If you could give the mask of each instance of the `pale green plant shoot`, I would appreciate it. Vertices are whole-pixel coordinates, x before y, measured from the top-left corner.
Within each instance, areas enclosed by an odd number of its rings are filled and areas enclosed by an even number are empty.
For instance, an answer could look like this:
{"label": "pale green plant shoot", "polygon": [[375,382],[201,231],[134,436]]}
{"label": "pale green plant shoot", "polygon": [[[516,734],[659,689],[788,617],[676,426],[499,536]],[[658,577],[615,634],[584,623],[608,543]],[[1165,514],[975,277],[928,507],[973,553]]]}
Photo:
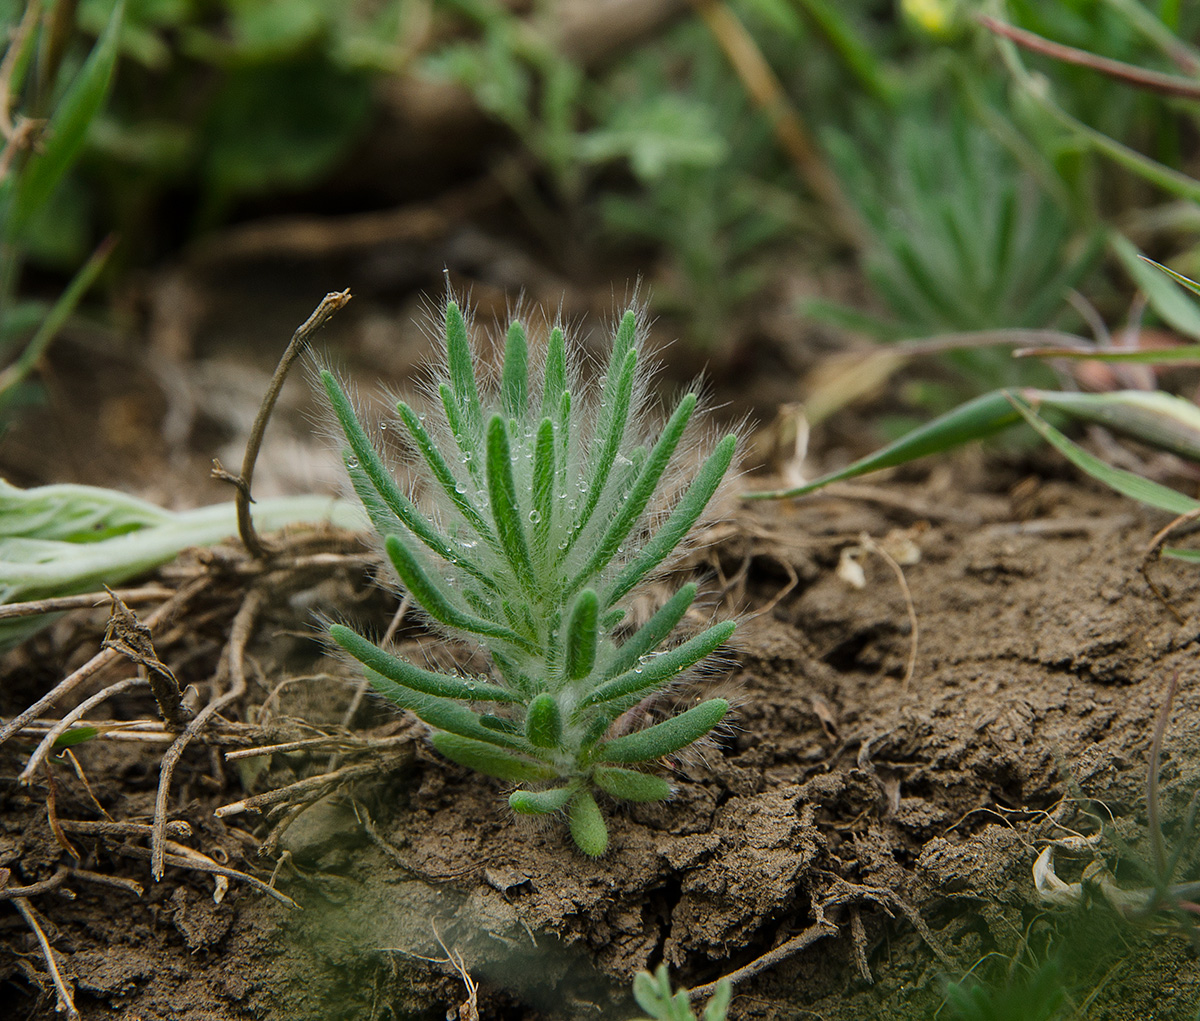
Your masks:
{"label": "pale green plant shoot", "polygon": [[717,623],[672,648],[661,649],[696,598],[696,585],[686,584],[638,629],[618,640],[630,595],[676,551],[705,511],[733,460],[737,438],[727,434],[690,476],[680,447],[698,402],[695,393],[684,395],[657,436],[651,436],[637,316],[626,311],[616,332],[607,372],[594,387],[581,385],[577,354],[558,327],[550,332],[544,358],[531,361],[528,337],[520,321],[510,324],[499,378],[478,380],[466,323],[457,303],[448,303],[445,318],[445,365],[434,385],[442,414],[425,416],[400,402],[398,431],[407,435],[429,503],[420,506],[396,482],[334,374],[324,370],[320,377],[345,438],[344,459],[355,489],[405,590],[448,635],[480,644],[490,653],[495,675],[484,680],[434,672],[395,657],[343,624],[330,627],[332,639],[363,664],[373,688],[430,725],[434,747],[449,760],[518,785],[508,800],[515,812],[536,815],[566,812],[575,844],[592,857],[604,853],[609,835],[594,791],[639,803],[667,799],[672,787],[659,776],[633,768],[683,749],[710,732],[726,716],[728,701],[713,697],[661,722],[620,734],[610,733],[614,722],[728,641],[734,623]]}

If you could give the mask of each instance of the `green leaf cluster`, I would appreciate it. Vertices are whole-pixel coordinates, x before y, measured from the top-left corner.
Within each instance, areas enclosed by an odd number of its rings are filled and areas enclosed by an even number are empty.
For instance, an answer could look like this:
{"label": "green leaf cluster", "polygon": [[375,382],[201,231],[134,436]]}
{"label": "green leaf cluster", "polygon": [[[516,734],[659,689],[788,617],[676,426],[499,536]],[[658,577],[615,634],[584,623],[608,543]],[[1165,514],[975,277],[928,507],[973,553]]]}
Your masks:
{"label": "green leaf cluster", "polygon": [[650,432],[637,316],[628,310],[618,325],[606,373],[595,386],[581,386],[577,352],[559,327],[550,331],[542,358],[532,358],[527,331],[519,321],[509,325],[499,378],[481,378],[460,306],[450,301],[445,314],[445,363],[434,386],[441,413],[424,416],[402,401],[397,408],[400,428],[417,454],[429,503],[421,506],[397,484],[334,374],[324,371],[320,378],[345,437],[344,457],[351,481],[403,586],[429,617],[449,633],[484,645],[496,666],[493,679],[465,678],[429,671],[392,656],[343,624],[330,627],[331,638],[363,664],[374,688],[433,727],[432,743],[447,758],[481,772],[527,786],[512,793],[509,804],[519,813],[566,812],[574,841],[589,856],[604,853],[608,833],[594,791],[633,801],[663,800],[672,792],[666,780],[635,768],[691,745],[722,721],[729,703],[716,697],[656,724],[616,736],[608,732],[618,718],[712,653],[735,630],[732,622],[718,623],[673,647],[663,648],[697,596],[696,585],[685,585],[639,628],[617,640],[629,596],[670,557],[704,512],[731,464],[737,441],[731,433],[719,441],[692,475],[685,469],[688,427],[697,407],[696,394],[684,395],[658,434]]}

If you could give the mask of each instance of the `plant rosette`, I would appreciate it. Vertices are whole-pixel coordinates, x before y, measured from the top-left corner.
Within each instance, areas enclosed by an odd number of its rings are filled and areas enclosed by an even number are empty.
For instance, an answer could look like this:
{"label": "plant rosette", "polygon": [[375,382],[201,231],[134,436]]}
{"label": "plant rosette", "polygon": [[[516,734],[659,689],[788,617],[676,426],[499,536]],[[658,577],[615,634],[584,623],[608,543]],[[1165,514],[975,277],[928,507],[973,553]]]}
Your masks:
{"label": "plant rosette", "polygon": [[397,431],[414,449],[415,492],[428,494],[423,502],[402,490],[369,438],[342,384],[327,370],[319,375],[345,438],[344,459],[352,483],[405,590],[437,627],[449,635],[483,645],[495,666],[491,677],[475,678],[431,671],[397,658],[344,624],[330,626],[331,639],[362,663],[375,690],[430,725],[432,745],[447,759],[519,786],[508,800],[518,814],[566,813],[575,844],[591,857],[604,853],[609,837],[595,791],[634,802],[662,801],[672,794],[668,781],[640,767],[687,747],[717,727],[730,707],[726,700],[714,697],[643,729],[611,736],[613,722],[647,698],[663,691],[729,639],[735,623],[722,621],[675,645],[669,641],[698,592],[687,583],[639,628],[617,637],[630,598],[670,558],[701,518],[733,462],[737,439],[732,433],[717,441],[697,468],[684,435],[695,429],[696,393],[687,393],[657,430],[641,356],[642,330],[632,309],[621,317],[603,382],[582,386],[581,353],[560,328],[551,329],[542,358],[532,360],[526,330],[515,320],[508,328],[502,366],[495,379],[480,371],[460,307],[452,301],[446,307],[444,364],[434,374],[432,391],[442,413],[425,416],[401,401]]}

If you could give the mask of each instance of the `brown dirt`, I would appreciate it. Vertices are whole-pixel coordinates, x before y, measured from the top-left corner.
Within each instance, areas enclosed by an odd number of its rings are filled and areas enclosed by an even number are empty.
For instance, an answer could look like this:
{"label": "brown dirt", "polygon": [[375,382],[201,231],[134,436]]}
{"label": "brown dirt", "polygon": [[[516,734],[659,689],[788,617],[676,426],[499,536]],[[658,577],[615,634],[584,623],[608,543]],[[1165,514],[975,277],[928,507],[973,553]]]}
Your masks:
{"label": "brown dirt", "polygon": [[[1085,1018],[1191,1019],[1200,1004],[1200,967],[1185,937],[1169,926],[1131,925],[1098,906],[1085,919],[1039,901],[1030,869],[1046,839],[1105,827],[1106,861],[1147,851],[1146,763],[1156,715],[1173,672],[1183,679],[1165,741],[1161,789],[1169,842],[1200,779],[1200,692],[1192,666],[1200,598],[1193,568],[1163,563],[1153,568],[1186,625],[1151,596],[1137,568],[1159,518],[1079,483],[1021,478],[1008,462],[970,458],[863,493],[737,507],[688,569],[705,579],[716,613],[743,615],[732,661],[677,693],[680,702],[714,690],[736,701],[732,724],[703,750],[669,764],[679,793],[669,805],[611,807],[611,850],[596,862],[574,851],[560,824],[540,827],[511,817],[498,784],[442,762],[418,738],[378,756],[379,770],[310,804],[281,835],[276,884],[303,906],[290,911],[236,880],[217,904],[212,875],[171,867],[160,884],[127,848],[145,840],[71,836],[86,869],[143,883],[144,896],[76,879],[32,899],[86,1019],[361,1019],[453,1016],[468,996],[443,947],[462,955],[483,1018],[630,1018],[638,1012],[626,992],[636,970],[667,962],[677,983],[695,986],[746,965],[825,919],[832,933],[737,984],[731,1018],[930,1018],[944,1002],[944,980],[999,965],[1016,972],[1057,952],[1066,963],[1071,998]],[[312,636],[315,611],[385,621],[391,608],[350,568],[282,586],[251,647],[256,705],[286,676],[307,676],[276,691],[272,719],[321,726],[339,721],[354,687],[351,668],[324,656]],[[184,756],[170,814],[192,824],[191,847],[267,879],[276,864],[253,853],[270,828],[251,815],[213,817],[215,807],[326,769],[330,755],[276,754],[264,772],[220,764],[218,752],[198,746]],[[157,747],[93,742],[76,749],[93,801],[68,761],[51,765],[58,819],[149,820],[157,777]],[[13,781],[29,745],[0,748],[0,866],[12,868],[12,886],[43,880],[68,860],[47,823],[47,783],[21,788]],[[96,616],[49,634],[5,662],[4,712],[19,708],[94,650]],[[44,962],[25,924],[11,908],[0,914],[0,1016],[54,1018]],[[867,585],[856,590],[835,571],[843,548],[898,532],[919,549],[919,562],[903,567],[920,630],[914,672],[902,683],[912,639],[904,594],[890,565],[876,553],[863,557]],[[197,610],[180,677],[206,679],[238,601],[233,591]],[[405,734],[407,725],[378,705],[363,714],[374,733]],[[114,714],[137,718],[151,711],[144,696],[115,704]],[[1081,862],[1059,858],[1063,878],[1077,878]],[[1120,883],[1145,885],[1126,865]],[[413,627],[401,640],[430,645]]]}

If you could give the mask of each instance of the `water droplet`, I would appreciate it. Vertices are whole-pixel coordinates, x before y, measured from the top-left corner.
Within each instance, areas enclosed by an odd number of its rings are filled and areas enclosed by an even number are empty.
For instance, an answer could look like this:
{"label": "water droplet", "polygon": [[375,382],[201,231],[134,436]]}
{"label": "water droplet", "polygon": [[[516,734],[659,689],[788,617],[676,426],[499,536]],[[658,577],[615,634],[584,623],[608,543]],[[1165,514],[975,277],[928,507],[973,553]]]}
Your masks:
{"label": "water droplet", "polygon": [[474,680],[468,680],[466,683],[468,690],[473,691],[475,690],[476,684]]}
{"label": "water droplet", "polygon": [[639,675],[643,673],[643,667],[639,665],[634,669],[634,673]]}
{"label": "water droplet", "polygon": [[455,440],[457,444],[461,446],[464,441],[464,437],[460,434],[455,434]]}
{"label": "water droplet", "polygon": [[463,462],[466,463],[471,461],[473,456],[472,451],[466,451],[463,455]]}
{"label": "water droplet", "polygon": [[536,510],[532,510],[528,515],[530,522],[536,524],[541,521],[541,517],[540,513]]}
{"label": "water droplet", "polygon": [[385,431],[389,428],[386,422],[379,422],[379,428],[381,431]]}
{"label": "water droplet", "polygon": [[426,417],[424,413],[420,413],[418,416],[418,420],[421,422],[424,422]]}
{"label": "water droplet", "polygon": [[350,469],[355,469],[359,468],[359,462],[357,458],[351,457],[353,458],[348,459],[347,464]]}
{"label": "water droplet", "polygon": [[561,551],[566,551],[568,544],[566,540],[559,543],[558,548]]}

